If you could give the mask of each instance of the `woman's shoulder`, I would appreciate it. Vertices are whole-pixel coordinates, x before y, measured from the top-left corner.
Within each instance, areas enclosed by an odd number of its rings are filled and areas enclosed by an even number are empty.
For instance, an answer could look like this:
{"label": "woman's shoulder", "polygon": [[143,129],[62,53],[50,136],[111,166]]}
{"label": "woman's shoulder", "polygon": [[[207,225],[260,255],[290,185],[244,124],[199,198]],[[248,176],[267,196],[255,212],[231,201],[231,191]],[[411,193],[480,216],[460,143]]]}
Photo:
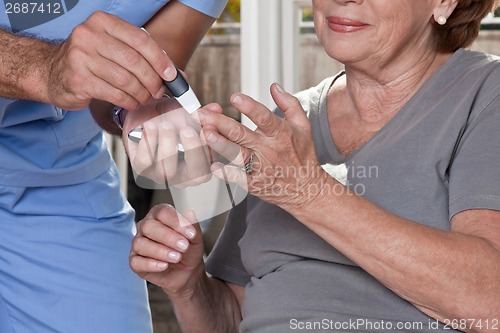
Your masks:
{"label": "woman's shoulder", "polygon": [[482,97],[491,98],[491,96],[498,96],[500,92],[500,57],[482,52],[460,49],[450,58],[434,76],[434,79],[430,81],[432,90],[436,89],[440,89],[445,92],[460,91],[463,95],[472,96],[477,100]]}
{"label": "woman's shoulder", "polygon": [[461,57],[464,58],[480,59],[484,59],[486,62],[499,63],[500,59],[500,56],[498,55],[491,54],[484,52],[468,49],[462,49],[457,51],[458,52],[459,52]]}
{"label": "woman's shoulder", "polygon": [[472,87],[474,82],[479,82],[475,84],[478,88],[478,95],[483,95],[496,96],[500,95],[500,56],[474,51],[464,51],[465,60],[464,75],[467,75],[469,81],[470,81]]}
{"label": "woman's shoulder", "polygon": [[481,76],[489,76],[493,71],[498,73],[500,70],[500,56],[490,54],[482,52],[462,49],[456,52],[456,56],[452,62],[453,67],[469,75],[473,74]]}

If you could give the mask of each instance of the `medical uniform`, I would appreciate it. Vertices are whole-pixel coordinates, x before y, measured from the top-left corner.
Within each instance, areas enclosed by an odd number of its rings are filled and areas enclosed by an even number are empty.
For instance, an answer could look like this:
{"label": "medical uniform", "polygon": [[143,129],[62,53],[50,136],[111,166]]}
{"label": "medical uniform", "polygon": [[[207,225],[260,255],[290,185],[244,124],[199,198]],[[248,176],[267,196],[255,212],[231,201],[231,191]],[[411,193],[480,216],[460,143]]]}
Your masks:
{"label": "medical uniform", "polygon": [[[152,330],[145,283],[132,272],[128,265],[128,256],[134,231],[134,213],[120,192],[118,172],[105,144],[102,131],[94,121],[88,109],[68,112],[47,104],[0,98],[0,333],[68,333],[125,332],[146,333]],[[22,7],[15,7],[7,1],[0,2],[0,24],[2,28],[44,39],[59,40],[67,38],[75,26],[83,22],[94,12],[99,10],[113,14],[138,26],[143,25],[169,1],[157,0],[110,0],[88,1],[38,1],[43,11],[23,16]],[[219,16],[227,0],[180,0],[185,4],[213,17]]]}

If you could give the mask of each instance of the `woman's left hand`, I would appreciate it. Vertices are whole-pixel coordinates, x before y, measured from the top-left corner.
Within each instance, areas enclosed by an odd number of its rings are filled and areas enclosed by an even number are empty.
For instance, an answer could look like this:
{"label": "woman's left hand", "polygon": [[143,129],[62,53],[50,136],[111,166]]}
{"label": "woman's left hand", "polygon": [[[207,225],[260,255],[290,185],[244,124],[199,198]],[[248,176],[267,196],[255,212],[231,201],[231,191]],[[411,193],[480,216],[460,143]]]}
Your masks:
{"label": "woman's left hand", "polygon": [[[318,161],[313,142],[310,123],[298,99],[284,91],[277,83],[271,86],[271,94],[278,107],[285,113],[285,119],[280,118],[264,106],[246,95],[240,94],[233,95],[231,99],[233,106],[257,125],[256,131],[252,131],[240,123],[221,114],[202,109],[198,111],[208,145],[214,150],[231,162],[234,166],[223,165],[219,163],[212,164],[212,171],[215,176],[237,183],[247,188],[250,193],[266,201],[284,208],[291,206],[301,205],[311,201],[318,195],[322,186],[326,180],[326,174],[321,167]],[[245,172],[244,166],[251,164],[251,172]],[[223,167],[226,175],[221,171]]]}
{"label": "woman's left hand", "polygon": [[[197,185],[210,180],[212,175],[209,170],[210,154],[204,142],[203,133],[199,133],[200,126],[193,119],[179,104],[174,98],[164,98],[142,106],[136,111],[127,113],[124,123],[122,136],[124,145],[130,160],[132,168],[136,174],[151,180],[160,185],[174,186],[180,188]],[[139,142],[135,142],[128,137],[129,131],[142,127],[142,138]],[[178,157],[178,143],[182,143],[184,150],[183,158]],[[210,108],[209,104],[206,108]]]}

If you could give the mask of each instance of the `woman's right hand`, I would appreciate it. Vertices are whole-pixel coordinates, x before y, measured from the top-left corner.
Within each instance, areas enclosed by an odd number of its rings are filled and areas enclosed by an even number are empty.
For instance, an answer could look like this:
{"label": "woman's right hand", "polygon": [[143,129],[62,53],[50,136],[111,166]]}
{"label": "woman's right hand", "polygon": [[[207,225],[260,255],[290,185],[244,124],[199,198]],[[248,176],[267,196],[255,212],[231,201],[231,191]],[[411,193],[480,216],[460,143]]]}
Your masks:
{"label": "woman's right hand", "polygon": [[160,287],[170,296],[181,296],[187,294],[194,289],[199,278],[205,275],[205,271],[203,259],[204,250],[202,233],[194,212],[188,211],[183,215],[179,214],[171,205],[161,204],[152,208],[145,218],[137,224],[137,233],[133,240],[131,252],[129,258],[130,266],[134,272],[142,278]]}

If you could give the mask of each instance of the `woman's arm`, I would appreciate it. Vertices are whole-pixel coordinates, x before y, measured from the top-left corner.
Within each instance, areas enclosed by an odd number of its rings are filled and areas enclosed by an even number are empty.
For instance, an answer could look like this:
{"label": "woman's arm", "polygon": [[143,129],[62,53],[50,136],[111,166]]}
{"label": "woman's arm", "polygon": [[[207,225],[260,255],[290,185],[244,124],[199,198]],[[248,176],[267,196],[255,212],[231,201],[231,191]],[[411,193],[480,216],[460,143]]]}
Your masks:
{"label": "woman's arm", "polygon": [[[457,214],[453,219],[451,232],[439,230],[398,217],[351,193],[340,194],[336,193],[317,197],[315,201],[288,211],[313,231],[401,297],[412,303],[426,314],[443,321],[466,319],[472,327],[466,331],[476,331],[493,332],[493,326],[488,327],[484,324],[482,330],[477,327],[478,322],[500,320],[500,212],[488,210],[472,210]],[[336,182],[332,178],[328,182]]]}
{"label": "woman's arm", "polygon": [[138,223],[136,236],[134,238],[129,259],[132,270],[141,277],[161,287],[169,297],[173,304],[179,325],[185,333],[205,332],[224,333],[237,333],[241,318],[240,307],[243,296],[243,287],[229,284],[214,278],[209,278],[205,272],[203,257],[204,250],[202,233],[193,212],[188,211],[183,215],[177,213],[174,208],[168,205],[159,205],[152,208],[146,217]]}
{"label": "woman's arm", "polygon": [[[276,117],[268,109],[241,93],[232,98],[233,104],[238,110],[249,117],[259,128],[254,133],[218,114],[202,111],[202,125],[214,125],[222,136],[215,131],[207,131],[208,141],[212,149],[221,153],[234,150],[234,143],[238,144],[244,161],[248,161],[250,153],[254,154],[253,171],[250,176],[235,168],[226,168],[226,175],[231,179],[248,185],[249,192],[286,210],[310,229],[404,299],[408,300],[427,314],[441,320],[468,320],[469,327],[463,330],[491,332],[496,331],[490,323],[500,319],[500,212],[489,210],[473,210],[460,213],[453,218],[451,231],[442,231],[396,216],[348,190],[340,191],[327,191],[343,186],[321,169],[315,154],[308,120],[299,102],[293,97],[274,85],[272,92],[274,99],[285,114],[285,120]],[[298,169],[306,165],[311,174],[320,176],[289,179],[277,176],[272,172],[279,166],[282,170],[293,167]],[[324,191],[315,194],[303,193],[306,188],[318,188]],[[220,171],[214,171],[215,176],[221,176]],[[489,325],[483,324],[489,319]],[[478,325],[480,319],[483,326]]]}
{"label": "woman's arm", "polygon": [[241,315],[240,308],[242,300],[244,287],[224,282],[217,279],[204,276],[200,280],[200,284],[187,296],[178,297],[169,295],[169,297],[172,302],[178,323],[184,333],[238,333],[241,320]]}

